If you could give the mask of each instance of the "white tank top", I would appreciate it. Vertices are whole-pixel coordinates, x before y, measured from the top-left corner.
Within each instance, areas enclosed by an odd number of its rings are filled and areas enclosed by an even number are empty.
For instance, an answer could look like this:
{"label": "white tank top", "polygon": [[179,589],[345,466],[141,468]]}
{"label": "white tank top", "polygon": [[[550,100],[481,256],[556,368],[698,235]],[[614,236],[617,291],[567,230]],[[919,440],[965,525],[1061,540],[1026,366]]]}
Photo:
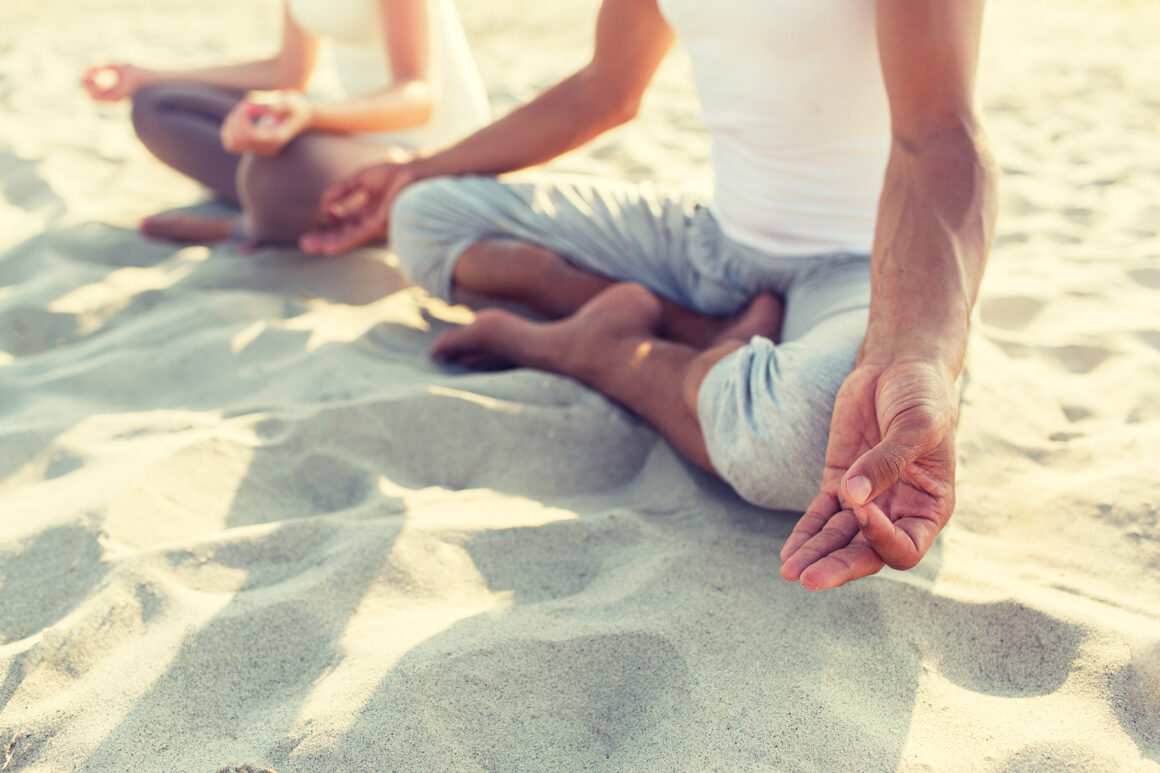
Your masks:
{"label": "white tank top", "polygon": [[870,252],[890,140],[889,111],[877,52],[874,0],[659,0],[660,9],[690,54],[704,121],[710,136],[714,184],[712,210],[727,237],[766,252],[790,256],[845,251]]}
{"label": "white tank top", "polygon": [[[491,119],[488,101],[452,0],[427,0],[431,55],[430,75],[436,95],[431,119],[423,126],[403,131],[361,136],[365,138],[403,144],[418,150],[428,150],[448,145],[486,124]],[[394,79],[385,47],[380,0],[287,0],[290,13],[298,24],[310,33],[328,39],[342,96],[361,96],[386,88]]]}

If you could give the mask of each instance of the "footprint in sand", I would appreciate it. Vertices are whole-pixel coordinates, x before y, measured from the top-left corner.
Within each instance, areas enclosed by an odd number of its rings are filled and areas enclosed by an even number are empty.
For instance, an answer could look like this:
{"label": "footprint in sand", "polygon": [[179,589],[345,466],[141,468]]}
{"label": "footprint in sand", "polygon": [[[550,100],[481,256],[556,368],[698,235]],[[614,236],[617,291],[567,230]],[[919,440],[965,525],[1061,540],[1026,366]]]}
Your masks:
{"label": "footprint in sand", "polygon": [[0,595],[0,643],[17,641],[49,627],[70,613],[96,588],[108,571],[108,565],[101,561],[103,551],[99,543],[99,535],[81,525],[68,525],[41,531],[32,541],[0,550],[0,577],[4,578]]}
{"label": "footprint in sand", "polygon": [[43,309],[24,307],[17,307],[0,312],[0,351],[5,351],[17,357],[33,355],[74,341],[81,337],[79,320],[74,314],[51,312]]}
{"label": "footprint in sand", "polygon": [[1010,358],[1019,360],[1033,357],[1057,365],[1062,369],[1071,373],[1082,375],[1093,371],[1116,353],[1104,347],[1075,344],[1060,346],[1036,346],[1017,341],[994,340],[994,343]]}
{"label": "footprint in sand", "polygon": [[1024,328],[1042,311],[1046,304],[1042,300],[1027,296],[1000,296],[998,297],[986,297],[980,300],[980,312],[981,320],[986,324],[1008,330],[1015,330]]}
{"label": "footprint in sand", "polygon": [[478,531],[464,538],[463,546],[492,592],[511,591],[515,605],[520,605],[559,600],[580,593],[596,579],[612,556],[631,551],[643,541],[638,532],[622,523],[614,528],[606,519],[578,519],[527,527]]}
{"label": "footprint in sand", "polygon": [[1131,662],[1121,670],[1117,680],[1120,684],[1115,694],[1125,696],[1125,700],[1114,703],[1120,723],[1139,748],[1142,755],[1160,763],[1160,641],[1146,645],[1138,645],[1133,648]]}
{"label": "footprint in sand", "polygon": [[980,604],[967,604],[939,599],[933,609],[936,619],[926,629],[931,632],[936,653],[941,659],[939,670],[943,676],[963,688],[988,695],[1026,697],[1047,695],[1058,690],[1070,673],[1083,633],[1079,627],[1062,621],[1014,601]]}
{"label": "footprint in sand", "polygon": [[1100,755],[1097,750],[1078,742],[1068,743],[1054,740],[1050,743],[1046,742],[1030,744],[1009,755],[1001,767],[991,768],[1002,773],[1037,773],[1041,771],[1056,770],[1112,771],[1120,767],[1119,760],[1113,757]]}
{"label": "footprint in sand", "polygon": [[1160,351],[1160,331],[1154,330],[1141,330],[1136,332],[1136,336],[1146,344],[1152,348]]}
{"label": "footprint in sand", "polygon": [[5,200],[29,212],[46,212],[52,217],[58,217],[68,210],[64,201],[38,171],[41,161],[25,159],[12,153],[0,153],[0,193]]}
{"label": "footprint in sand", "polygon": [[1108,348],[1083,345],[1067,345],[1067,346],[1044,348],[1044,352],[1053,358],[1068,371],[1078,374],[1084,374],[1092,372],[1113,354]]}
{"label": "footprint in sand", "polygon": [[373,481],[371,472],[341,456],[319,453],[301,456],[290,449],[277,446],[258,447],[231,502],[228,523],[232,526],[303,518],[346,510],[362,504],[373,494]]}
{"label": "footprint in sand", "polygon": [[1142,286],[1152,289],[1160,289],[1160,268],[1142,268],[1133,270],[1127,272],[1129,277]]}
{"label": "footprint in sand", "polygon": [[1079,422],[1091,417],[1093,415],[1093,411],[1083,406],[1073,405],[1063,405],[1061,407],[1068,421],[1074,423]]}
{"label": "footprint in sand", "polygon": [[[553,752],[567,748],[569,766],[578,770],[605,769],[616,750],[646,746],[671,717],[678,716],[695,691],[685,659],[672,643],[661,636],[640,630],[614,634],[573,636],[556,642],[515,639],[482,642],[478,650],[460,655],[425,658],[426,652],[413,652],[393,670],[343,744],[373,743],[392,763],[379,766],[390,769],[414,753],[398,742],[411,745],[433,731],[440,737],[453,732],[462,759],[487,759],[498,769],[520,768],[514,757],[497,757],[496,738],[503,738],[504,749],[533,750],[540,761],[551,760]],[[396,729],[395,739],[384,739],[374,708],[379,705],[407,705],[413,720]]]}
{"label": "footprint in sand", "polygon": [[566,405],[542,404],[543,395],[533,389],[539,381],[515,381],[518,387],[510,397],[494,397],[472,388],[489,382],[474,374],[461,380],[464,388],[432,388],[427,391],[325,410],[310,420],[312,427],[304,432],[345,438],[360,437],[358,442],[377,463],[379,473],[407,486],[437,486],[456,490],[482,487],[529,496],[588,494],[621,487],[641,471],[658,437],[633,417],[595,394],[569,389],[568,396],[576,402]]}

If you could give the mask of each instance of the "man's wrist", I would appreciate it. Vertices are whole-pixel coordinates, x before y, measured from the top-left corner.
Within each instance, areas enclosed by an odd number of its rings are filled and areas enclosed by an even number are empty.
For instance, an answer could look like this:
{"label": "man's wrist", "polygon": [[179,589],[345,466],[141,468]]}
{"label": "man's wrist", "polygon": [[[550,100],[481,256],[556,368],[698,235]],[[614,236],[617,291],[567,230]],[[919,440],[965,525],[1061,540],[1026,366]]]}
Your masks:
{"label": "man's wrist", "polygon": [[874,330],[869,330],[858,353],[856,365],[884,370],[894,365],[924,365],[936,370],[952,383],[957,379],[961,371],[965,357],[966,334],[942,337],[919,334],[902,336],[876,335]]}
{"label": "man's wrist", "polygon": [[434,177],[445,176],[449,173],[440,169],[438,155],[429,156],[417,155],[412,157],[403,164],[405,174],[408,180],[407,185]]}

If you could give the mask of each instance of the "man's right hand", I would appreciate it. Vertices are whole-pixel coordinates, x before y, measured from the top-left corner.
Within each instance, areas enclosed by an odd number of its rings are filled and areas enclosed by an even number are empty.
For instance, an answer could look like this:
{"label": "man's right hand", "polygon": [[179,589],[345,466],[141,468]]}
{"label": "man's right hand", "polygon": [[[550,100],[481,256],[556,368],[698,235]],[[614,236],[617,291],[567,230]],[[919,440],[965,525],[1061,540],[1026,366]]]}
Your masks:
{"label": "man's right hand", "polygon": [[390,209],[396,197],[408,185],[421,178],[413,163],[383,162],[363,169],[325,191],[320,201],[320,208],[330,219],[330,224],[304,234],[299,241],[300,248],[308,254],[335,255],[387,235]]}
{"label": "man's right hand", "polygon": [[910,569],[925,555],[954,509],[955,431],[958,392],[954,380],[941,368],[929,362],[905,362],[884,366],[859,364],[846,379],[835,401],[821,490],[799,521],[782,552],[782,577],[813,590],[832,588],[876,572],[885,564],[897,569]]}

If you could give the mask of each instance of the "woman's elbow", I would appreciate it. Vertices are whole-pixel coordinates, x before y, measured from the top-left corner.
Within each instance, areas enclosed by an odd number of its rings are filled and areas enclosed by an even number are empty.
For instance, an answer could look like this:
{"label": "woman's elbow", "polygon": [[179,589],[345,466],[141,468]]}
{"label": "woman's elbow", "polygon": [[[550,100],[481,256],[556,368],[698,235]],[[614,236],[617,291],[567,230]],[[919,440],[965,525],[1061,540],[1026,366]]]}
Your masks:
{"label": "woman's elbow", "polygon": [[435,90],[429,80],[415,79],[402,84],[402,96],[407,107],[406,112],[408,119],[407,123],[415,127],[426,125],[432,119],[435,109],[437,97]]}

